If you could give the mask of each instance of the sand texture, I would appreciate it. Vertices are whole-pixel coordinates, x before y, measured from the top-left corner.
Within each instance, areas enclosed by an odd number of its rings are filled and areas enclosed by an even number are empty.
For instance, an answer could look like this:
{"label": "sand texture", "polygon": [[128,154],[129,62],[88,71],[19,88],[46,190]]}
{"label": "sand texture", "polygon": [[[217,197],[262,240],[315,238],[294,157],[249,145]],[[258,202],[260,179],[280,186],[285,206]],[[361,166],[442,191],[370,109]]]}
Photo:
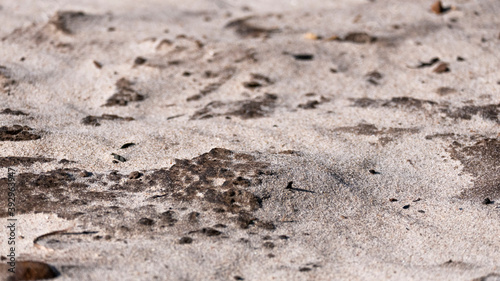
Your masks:
{"label": "sand texture", "polygon": [[0,0],[0,215],[4,232],[0,237],[1,279],[7,280],[8,231],[8,169],[14,169],[16,205],[16,250],[19,272],[15,281],[32,274],[69,280],[500,280],[500,1],[455,0],[434,6],[432,1],[360,0],[195,1],[69,0],[62,1]]}

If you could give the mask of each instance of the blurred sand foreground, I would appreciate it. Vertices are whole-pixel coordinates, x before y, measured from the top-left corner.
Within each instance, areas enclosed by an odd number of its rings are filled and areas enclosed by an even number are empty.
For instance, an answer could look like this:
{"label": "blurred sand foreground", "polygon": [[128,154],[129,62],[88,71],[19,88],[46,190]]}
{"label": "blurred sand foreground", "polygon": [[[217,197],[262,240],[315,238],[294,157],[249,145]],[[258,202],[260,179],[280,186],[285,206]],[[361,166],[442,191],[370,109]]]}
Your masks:
{"label": "blurred sand foreground", "polygon": [[[345,0],[341,1],[196,1],[0,0],[0,207],[0,215],[7,228],[7,218],[16,218],[15,236],[18,278],[58,275],[59,280],[500,280],[500,1],[454,0],[432,8],[432,1]],[[7,279],[9,229],[0,236],[1,278]],[[11,177],[15,187],[16,213],[8,217],[8,168],[15,170]]]}

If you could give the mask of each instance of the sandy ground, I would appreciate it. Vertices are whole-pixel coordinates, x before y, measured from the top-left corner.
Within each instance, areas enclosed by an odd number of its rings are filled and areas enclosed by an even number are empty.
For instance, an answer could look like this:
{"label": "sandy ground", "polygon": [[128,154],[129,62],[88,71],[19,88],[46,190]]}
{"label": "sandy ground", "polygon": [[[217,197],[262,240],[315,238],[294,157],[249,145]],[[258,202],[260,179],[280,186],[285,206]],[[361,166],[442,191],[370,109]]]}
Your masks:
{"label": "sandy ground", "polygon": [[[63,280],[500,280],[500,1],[445,1],[439,14],[431,10],[432,1],[384,1],[380,0],[306,1],[172,1],[97,1],[18,1],[0,0],[0,187],[0,216],[7,227],[7,218],[15,218],[18,279],[24,274],[57,274]],[[14,169],[16,213],[8,217],[8,168]],[[7,280],[8,230],[0,236],[1,278]]]}

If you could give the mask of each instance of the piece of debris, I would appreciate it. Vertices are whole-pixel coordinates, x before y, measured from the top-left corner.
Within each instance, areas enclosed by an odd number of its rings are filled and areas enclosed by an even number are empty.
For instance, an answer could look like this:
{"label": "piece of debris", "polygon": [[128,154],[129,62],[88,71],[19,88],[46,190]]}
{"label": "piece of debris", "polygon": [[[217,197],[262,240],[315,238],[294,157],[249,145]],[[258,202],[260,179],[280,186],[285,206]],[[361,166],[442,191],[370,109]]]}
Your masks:
{"label": "piece of debris", "polygon": [[409,209],[410,208],[410,204],[403,206],[403,209]]}
{"label": "piece of debris", "polygon": [[380,172],[378,172],[372,169],[371,169],[368,171],[372,174],[380,174]]}
{"label": "piece of debris", "polygon": [[430,67],[434,65],[436,63],[440,61],[441,60],[437,57],[432,58],[429,62],[421,62],[415,67],[409,67],[412,68],[419,68]]}
{"label": "piece of debris", "polygon": [[139,56],[140,57],[137,57],[134,61],[134,65],[141,65],[145,63],[148,60],[144,58]]}
{"label": "piece of debris", "polygon": [[391,202],[397,202],[398,200],[399,199],[391,198],[388,200]]}
{"label": "piece of debris", "polygon": [[115,157],[113,158],[121,162],[126,162],[127,160],[123,157],[117,154],[113,153],[111,155]]}
{"label": "piece of debris", "polygon": [[292,54],[292,55],[296,60],[309,61],[314,59],[314,55],[310,54],[305,54],[305,53],[303,54]]}
{"label": "piece of debris", "polygon": [[243,85],[245,88],[253,89],[259,87],[263,86],[262,85],[262,84],[256,81],[247,81],[249,82],[244,82]]}
{"label": "piece of debris", "polygon": [[435,1],[431,6],[431,10],[436,14],[443,14],[451,10],[451,7],[445,7],[443,6],[441,1]]}
{"label": "piece of debris", "polygon": [[134,143],[127,143],[123,145],[119,148],[121,149],[125,149],[132,146],[137,145]]}
{"label": "piece of debris", "polygon": [[304,37],[305,38],[311,40],[318,40],[322,38],[322,37],[314,33],[309,32],[305,34]]}
{"label": "piece of debris", "polygon": [[96,67],[99,69],[103,68],[102,67],[102,63],[99,62],[95,60],[94,59],[93,63],[95,66]]}
{"label": "piece of debris", "polygon": [[433,72],[438,73],[442,73],[449,72],[450,70],[449,68],[449,64],[444,62],[440,63],[433,71]]}
{"label": "piece of debris", "polygon": [[285,188],[286,189],[293,191],[298,191],[311,193],[315,193],[314,191],[306,190],[307,189],[296,188],[292,187],[293,183],[293,181],[290,181]]}

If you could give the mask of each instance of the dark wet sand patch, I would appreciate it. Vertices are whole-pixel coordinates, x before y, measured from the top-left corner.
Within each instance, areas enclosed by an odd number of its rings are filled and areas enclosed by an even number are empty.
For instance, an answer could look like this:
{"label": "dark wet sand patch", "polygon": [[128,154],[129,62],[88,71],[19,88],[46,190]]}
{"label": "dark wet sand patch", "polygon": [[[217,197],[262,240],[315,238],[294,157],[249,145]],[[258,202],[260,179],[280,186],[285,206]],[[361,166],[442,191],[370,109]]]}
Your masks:
{"label": "dark wet sand patch", "polygon": [[81,120],[81,123],[85,125],[100,126],[101,124],[100,122],[104,120],[110,120],[127,121],[131,121],[135,119],[131,117],[121,117],[116,115],[110,114],[103,114],[100,116],[90,116],[92,115],[87,116]]}
{"label": "dark wet sand patch", "polygon": [[12,156],[10,157],[0,157],[0,167],[12,167],[21,165],[24,166],[30,166],[34,164],[35,163],[45,163],[50,162],[56,160],[52,158],[36,157],[20,157]]}
{"label": "dark wet sand patch", "polygon": [[500,103],[498,104],[491,104],[480,106],[465,106],[458,108],[453,109],[449,108],[444,108],[440,111],[445,112],[448,117],[455,119],[471,120],[473,115],[477,115],[481,117],[486,120],[494,121],[495,122],[500,123],[499,117],[500,111]]}
{"label": "dark wet sand patch", "polygon": [[5,108],[4,110],[0,111],[0,114],[8,115],[21,116],[26,116],[29,114],[22,112],[24,111],[16,110],[12,110],[9,108]]}
{"label": "dark wet sand patch", "polygon": [[31,132],[33,129],[27,126],[18,125],[15,125],[11,126],[1,126],[0,129],[0,141],[21,141],[36,140],[41,138],[41,136]]}
{"label": "dark wet sand patch", "polygon": [[463,146],[458,142],[453,142],[450,146],[450,153],[452,158],[460,161],[464,167],[462,171],[469,173],[475,177],[474,182],[474,187],[463,191],[460,197],[477,200],[479,203],[486,198],[496,199],[500,199],[500,140],[488,138],[484,138],[469,146]]}
{"label": "dark wet sand patch", "polygon": [[104,106],[126,106],[129,102],[133,102],[140,101],[144,100],[145,96],[140,93],[133,88],[134,83],[126,78],[122,78],[118,80],[115,85],[116,87],[116,93],[109,98]]}
{"label": "dark wet sand patch", "polygon": [[273,111],[276,105],[276,102],[278,98],[276,95],[267,93],[267,94],[252,99],[226,103],[218,101],[215,101],[208,104],[203,108],[194,113],[190,120],[208,119],[219,116],[236,116],[242,119],[250,119],[264,117],[270,115]]}

